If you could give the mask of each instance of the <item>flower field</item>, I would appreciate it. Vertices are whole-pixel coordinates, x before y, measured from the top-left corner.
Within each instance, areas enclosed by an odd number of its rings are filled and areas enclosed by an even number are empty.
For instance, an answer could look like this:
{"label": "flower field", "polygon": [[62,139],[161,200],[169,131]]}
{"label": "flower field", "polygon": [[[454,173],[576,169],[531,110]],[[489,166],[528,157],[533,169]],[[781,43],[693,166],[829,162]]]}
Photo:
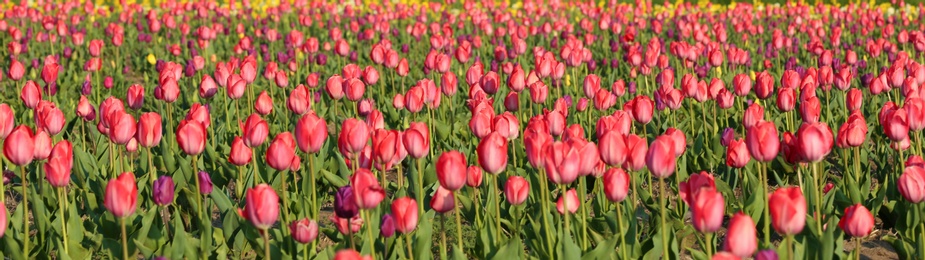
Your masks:
{"label": "flower field", "polygon": [[[3,182],[0,186],[0,257],[7,259],[765,259],[925,259],[925,54],[925,7],[922,3],[829,2],[739,3],[515,1],[214,1],[119,3],[35,1],[0,3],[0,142]],[[889,254],[871,254],[871,244]]]}

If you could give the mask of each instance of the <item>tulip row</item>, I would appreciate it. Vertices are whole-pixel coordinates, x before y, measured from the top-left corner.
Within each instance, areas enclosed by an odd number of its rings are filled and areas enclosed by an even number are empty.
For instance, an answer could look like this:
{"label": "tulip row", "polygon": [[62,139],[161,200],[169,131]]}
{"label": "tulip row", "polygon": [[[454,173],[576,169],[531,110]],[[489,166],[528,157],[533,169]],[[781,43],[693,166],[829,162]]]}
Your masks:
{"label": "tulip row", "polygon": [[925,53],[925,9],[900,2],[892,6],[802,4],[732,4],[723,8],[692,4],[610,3],[604,9],[591,3],[467,1],[419,4],[359,4],[296,0],[270,3],[165,2],[109,6],[77,2],[4,4],[0,28],[7,63],[0,81],[0,140],[3,146],[0,221],[0,255],[6,258],[145,258],[458,259],[481,258],[602,259],[672,258],[717,259],[809,259],[860,258],[864,240],[885,240],[900,258],[925,258],[925,162],[923,154]]}

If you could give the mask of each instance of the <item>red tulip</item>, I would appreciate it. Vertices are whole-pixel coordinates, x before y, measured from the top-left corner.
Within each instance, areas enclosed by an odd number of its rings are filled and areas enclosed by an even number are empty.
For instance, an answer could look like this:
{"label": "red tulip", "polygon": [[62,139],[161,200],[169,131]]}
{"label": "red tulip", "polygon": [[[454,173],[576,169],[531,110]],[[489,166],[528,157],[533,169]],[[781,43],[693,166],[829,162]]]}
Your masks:
{"label": "red tulip", "polygon": [[295,141],[291,133],[287,132],[282,132],[284,133],[277,134],[273,141],[267,149],[266,156],[265,156],[267,164],[271,167],[279,171],[284,171],[290,169],[294,161],[299,159],[295,154]]}
{"label": "red tulip", "polygon": [[414,230],[418,223],[419,216],[417,203],[413,198],[407,197],[401,197],[393,201],[391,205],[391,212],[395,220],[395,230],[406,235]]}
{"label": "red tulip", "polygon": [[[291,91],[288,97],[287,102],[287,107],[291,112],[295,114],[302,115],[310,111],[310,101],[309,101],[312,97],[312,95],[308,88],[301,84],[300,84]],[[271,106],[272,108],[272,101]]]}
{"label": "red tulip", "polygon": [[713,175],[704,171],[696,174],[692,174],[687,180],[680,183],[678,191],[679,195],[684,202],[689,205],[693,205],[694,203],[693,199],[697,194],[703,190],[711,190],[715,191],[716,189],[715,181]]}
{"label": "red tulip", "polygon": [[252,159],[252,151],[249,147],[245,145],[243,139],[240,137],[235,137],[233,141],[231,146],[231,150],[229,155],[228,160],[231,164],[238,166],[242,166],[246,165],[250,163]]}
{"label": "red tulip", "polygon": [[361,209],[374,209],[385,197],[385,192],[378,182],[375,175],[367,169],[360,168],[356,170],[350,179],[350,184],[353,189],[353,193],[357,206]]}
{"label": "red tulip", "polygon": [[407,93],[404,95],[405,99],[404,103],[406,108],[412,113],[416,113],[422,110],[424,106],[425,100],[425,89],[419,85],[415,85],[409,89]]}
{"label": "red tulip", "polygon": [[27,108],[34,109],[38,104],[41,99],[42,101],[42,92],[37,84],[33,81],[30,80],[26,82],[21,91],[20,98],[21,100]]}
{"label": "red tulip", "polygon": [[566,125],[566,116],[558,110],[551,111],[546,111],[545,115],[547,124],[549,128],[549,133],[554,136],[561,136],[565,129]]}
{"label": "red tulip", "polygon": [[581,203],[577,196],[576,189],[570,189],[557,200],[556,207],[557,211],[561,214],[566,214],[566,208],[570,214],[576,213]]}
{"label": "red tulip", "polygon": [[727,151],[726,162],[727,166],[735,168],[742,168],[746,166],[750,162],[751,158],[748,148],[744,140],[740,139],[736,139],[729,142],[727,147]]}
{"label": "red tulip", "polygon": [[763,121],[764,111],[763,107],[759,103],[754,103],[745,110],[743,118],[743,125],[747,130],[758,123],[758,122]]}
{"label": "red tulip", "polygon": [[344,97],[345,93],[344,86],[343,87],[344,79],[339,75],[332,75],[326,82],[325,89],[328,94],[332,99],[339,100]]}
{"label": "red tulip", "polygon": [[204,151],[207,134],[206,129],[199,121],[191,120],[182,120],[178,126],[176,136],[176,140],[182,150],[189,155],[198,155]]}
{"label": "red tulip", "polygon": [[279,70],[278,72],[277,70],[275,77],[274,76],[274,81],[279,88],[285,88],[289,85],[288,74],[283,70]]}
{"label": "red tulip", "polygon": [[257,113],[253,113],[255,114],[251,114],[241,126],[242,130],[242,134],[244,139],[244,143],[250,147],[257,147],[263,144],[269,134],[269,127],[266,121],[261,118]]}
{"label": "red tulip", "polygon": [[723,249],[739,257],[746,258],[752,256],[757,249],[757,245],[756,226],[753,220],[749,216],[739,212],[734,215],[729,221],[727,232]]}
{"label": "red tulip", "polygon": [[712,233],[717,231],[721,228],[723,221],[725,206],[722,194],[714,190],[705,189],[695,193],[691,201],[692,221],[695,229],[703,233]]}
{"label": "red tulip", "polygon": [[[370,256],[364,256],[355,250],[351,249],[343,249],[339,251],[334,255],[334,260],[372,260],[374,259]],[[359,228],[356,229],[359,230]]]}
{"label": "red tulip", "polygon": [[672,175],[676,169],[675,142],[671,136],[665,135],[660,135],[652,143],[650,148],[647,153],[645,159],[647,167],[654,176],[658,178],[665,178]]}
{"label": "red tulip", "polygon": [[0,105],[0,139],[5,139],[9,136],[13,129],[15,125],[15,116],[12,110],[9,105],[4,103]]}
{"label": "red tulip", "polygon": [[739,74],[734,77],[733,81],[733,85],[734,93],[738,96],[743,97],[748,95],[751,91],[753,83],[751,79],[748,75],[744,74]]}
{"label": "red tulip", "polygon": [[796,134],[797,145],[802,155],[803,159],[809,162],[818,162],[822,160],[830,153],[834,142],[831,130],[829,128],[825,123],[804,123]]}
{"label": "red tulip", "polygon": [[70,177],[73,164],[73,149],[71,143],[66,140],[62,140],[55,145],[51,152],[49,160],[44,164],[45,176],[49,183],[50,184],[55,187],[66,187],[70,181]]}
{"label": "red tulip", "polygon": [[837,143],[840,147],[857,147],[863,144],[866,138],[868,130],[864,117],[859,113],[852,112],[848,119],[849,120],[838,129]]}
{"label": "red tulip", "polygon": [[603,161],[604,162],[611,166],[621,166],[626,161],[628,150],[626,145],[624,136],[616,131],[610,130],[605,133],[599,140],[598,147],[600,156]]}
{"label": "red tulip", "polygon": [[35,111],[35,120],[37,129],[41,129],[47,132],[51,135],[56,135],[61,131],[65,124],[65,120],[63,112],[52,101],[40,101],[40,102]]}
{"label": "red tulip", "polygon": [[424,123],[416,122],[412,122],[409,127],[405,132],[403,136],[403,144],[409,155],[410,155],[414,158],[419,159],[425,157],[429,153],[430,137],[428,127]]}
{"label": "red tulip", "polygon": [[785,188],[780,188],[770,195],[768,203],[769,203],[770,214],[772,225],[777,232],[783,235],[794,235],[799,233],[803,230],[806,220],[806,202],[799,187],[787,187]]}
{"label": "red tulip", "polygon": [[239,210],[239,214],[247,220],[258,229],[265,231],[272,227],[279,218],[279,197],[272,187],[266,184],[259,184],[253,188],[247,190],[245,210]]}
{"label": "red tulip", "polygon": [[769,162],[777,156],[780,148],[780,141],[776,127],[773,122],[767,121],[755,123],[756,125],[747,129],[745,142],[750,154],[751,154],[754,159],[760,162]]}
{"label": "red tulip", "polygon": [[160,95],[160,99],[166,102],[171,103],[175,102],[179,96],[180,92],[179,86],[177,80],[171,76],[169,76],[164,80],[162,81],[159,87],[155,88],[155,98],[158,98]]}
{"label": "red tulip", "polygon": [[463,154],[457,151],[450,151],[448,152],[444,152],[438,159],[436,165],[436,171],[440,186],[451,191],[456,191],[462,188],[466,184],[467,178],[467,169],[466,160]]}
{"label": "red tulip", "polygon": [[58,78],[58,75],[60,67],[56,62],[48,63],[47,64],[47,59],[45,64],[44,65],[41,73],[43,81],[48,85],[54,84]]}
{"label": "red tulip", "polygon": [[349,79],[344,82],[345,86],[345,93],[348,100],[356,102],[360,100],[363,96],[365,92],[365,84],[361,80],[357,79]]}
{"label": "red tulip", "polygon": [[325,121],[312,112],[304,115],[301,118],[297,123],[295,129],[295,138],[299,148],[306,153],[317,153],[323,145],[328,135],[328,129]]}
{"label": "red tulip", "polygon": [[[237,74],[233,74],[228,77],[228,83],[226,84],[227,88],[228,97],[232,99],[238,99],[244,96],[244,93],[247,89],[247,82]],[[219,83],[221,83],[221,79],[219,79]],[[215,77],[218,78],[218,76]]]}
{"label": "red tulip", "polygon": [[430,205],[435,212],[443,214],[452,211],[455,207],[455,197],[453,191],[448,190],[441,186],[438,186],[436,191],[432,197]]}
{"label": "red tulip", "polygon": [[511,176],[506,180],[504,187],[504,192],[506,200],[512,205],[520,205],[525,202],[528,197],[530,189],[530,186],[528,181],[522,177],[518,176]]}
{"label": "red tulip", "polygon": [[110,115],[108,120],[110,129],[109,133],[109,137],[112,142],[122,145],[127,144],[136,134],[137,123],[129,113],[123,111],[119,111]]}
{"label": "red tulip", "polygon": [[369,131],[367,125],[362,121],[353,118],[349,118],[343,122],[338,140],[338,146],[343,148],[347,152],[353,154],[360,152],[367,144],[369,137]]}
{"label": "red tulip", "polygon": [[864,237],[870,234],[875,224],[874,218],[871,212],[866,207],[861,204],[855,204],[845,209],[844,215],[839,221],[838,225],[847,235],[855,237]]}
{"label": "red tulip", "polygon": [[653,110],[654,105],[652,101],[648,96],[640,95],[625,104],[623,110],[631,112],[634,120],[642,124],[648,124],[652,120]]}
{"label": "red tulip", "polygon": [[128,104],[129,108],[136,110],[140,109],[143,106],[145,90],[143,86],[139,84],[134,84],[129,87],[126,97],[126,100]]}
{"label": "red tulip", "polygon": [[863,102],[863,93],[860,89],[852,88],[846,94],[846,101],[845,101],[847,108],[851,111],[860,110]]}
{"label": "red tulip", "polygon": [[294,240],[302,244],[306,244],[311,243],[317,238],[319,229],[317,222],[307,218],[305,218],[300,220],[292,222],[289,226],[291,235]]}
{"label": "red tulip", "polygon": [[267,94],[266,89],[259,94],[254,105],[255,111],[262,115],[268,115],[272,111],[273,107],[273,101],[271,97]]}
{"label": "red tulip", "polygon": [[759,99],[767,99],[773,93],[774,89],[774,79],[767,71],[763,71],[757,75],[756,94]]}
{"label": "red tulip", "polygon": [[535,104],[540,104],[545,103],[548,96],[549,90],[543,81],[538,81],[534,83],[529,85],[528,89],[530,90],[530,95],[531,101]]}
{"label": "red tulip", "polygon": [[[600,156],[598,152],[598,146],[592,142],[588,142],[581,139],[573,138],[567,141],[569,145],[574,147],[579,155],[579,170],[578,172],[580,176],[586,176],[594,172],[594,168],[601,162]],[[585,134],[582,133],[577,136],[582,136]],[[580,125],[577,129],[581,130]]]}
{"label": "red tulip", "polygon": [[796,104],[796,94],[794,89],[792,88],[783,87],[778,90],[777,101],[776,99],[777,108],[782,112],[788,112],[794,109]]}
{"label": "red tulip", "polygon": [[135,182],[134,173],[126,172],[120,175],[115,179],[109,181],[107,185],[104,200],[104,205],[108,211],[118,218],[128,217],[134,213],[137,207],[138,188]]}
{"label": "red tulip", "polygon": [[34,158],[35,149],[34,144],[32,131],[28,126],[20,125],[11,132],[4,141],[4,154],[10,162],[18,166],[22,166],[31,163]]}
{"label": "red tulip", "polygon": [[622,168],[611,168],[604,173],[602,181],[604,194],[609,201],[616,203],[623,201],[626,197],[630,189],[630,177]]}
{"label": "red tulip", "polygon": [[490,134],[492,133],[492,123],[495,115],[491,107],[483,107],[477,108],[470,119],[469,123],[469,127],[472,132],[477,138],[482,139],[486,138]]}
{"label": "red tulip", "polygon": [[646,162],[646,158],[648,153],[648,145],[645,139],[636,135],[631,134],[626,136],[625,141],[627,148],[627,159],[624,164],[624,168],[633,171],[638,171],[643,169],[647,166]]}
{"label": "red tulip", "polygon": [[598,91],[601,87],[601,81],[600,77],[594,74],[589,74],[584,78],[583,87],[584,93],[586,97],[590,98],[594,98]]}
{"label": "red tulip", "polygon": [[40,129],[39,128],[33,137],[34,146],[33,155],[34,160],[44,160],[48,158],[51,152],[52,148],[52,140],[48,133]]}
{"label": "red tulip", "polygon": [[498,133],[507,140],[512,140],[516,139],[519,135],[519,119],[510,112],[506,112],[502,114],[494,117],[492,124],[492,130]]}
{"label": "red tulip", "polygon": [[578,177],[580,168],[581,160],[578,150],[572,146],[562,142],[551,142],[552,141],[547,145],[543,154],[545,158],[544,164],[547,176],[554,184],[568,184],[572,182]]}
{"label": "red tulip", "polygon": [[501,173],[506,168],[508,157],[507,153],[508,151],[508,143],[501,135],[496,132],[491,132],[486,138],[482,139],[477,148],[478,160],[481,167],[487,172],[493,174]]}
{"label": "red tulip", "polygon": [[24,76],[25,72],[25,66],[19,61],[15,59],[13,59],[10,65],[9,72],[8,70],[8,75],[11,79],[15,81],[19,81]]}
{"label": "red tulip", "polygon": [[136,137],[140,145],[144,147],[153,147],[160,143],[162,136],[162,119],[160,115],[154,112],[149,112],[141,115],[138,121],[137,128]]}
{"label": "red tulip", "polygon": [[917,204],[925,200],[925,168],[918,165],[908,166],[904,169],[903,173],[899,178],[897,182],[898,189],[902,196],[908,201],[912,203]]}
{"label": "red tulip", "polygon": [[814,97],[810,97],[801,101],[800,108],[800,114],[803,121],[807,123],[813,123],[818,122],[821,112],[821,104],[818,98]]}

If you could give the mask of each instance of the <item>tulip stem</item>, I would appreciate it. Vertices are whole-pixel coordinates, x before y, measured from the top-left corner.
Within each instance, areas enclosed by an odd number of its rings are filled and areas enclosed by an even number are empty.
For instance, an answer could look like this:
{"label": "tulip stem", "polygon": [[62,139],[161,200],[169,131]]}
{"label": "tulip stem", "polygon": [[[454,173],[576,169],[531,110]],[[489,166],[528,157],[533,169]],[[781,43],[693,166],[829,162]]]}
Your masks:
{"label": "tulip stem", "polygon": [[768,192],[767,187],[768,183],[767,174],[767,163],[759,163],[761,167],[760,173],[761,177],[759,177],[761,182],[762,192],[760,195],[765,200],[763,204],[765,209],[762,212],[764,221],[763,222],[763,228],[764,242],[766,246],[771,246],[770,237],[770,224],[771,220],[769,216],[769,209]]}
{"label": "tulip stem", "polygon": [[659,198],[660,209],[659,213],[660,219],[660,226],[662,233],[661,238],[663,254],[662,257],[666,259],[669,258],[668,237],[668,229],[665,218],[666,212],[666,199],[667,195],[665,192],[665,185],[664,178],[658,178],[660,191]]}
{"label": "tulip stem", "polygon": [[794,253],[792,249],[793,237],[793,235],[786,235],[785,240],[785,250],[787,253],[788,260],[789,259],[794,259]]}
{"label": "tulip stem", "polygon": [[[366,232],[369,240],[368,241],[370,248],[374,253],[375,250],[375,242],[374,237],[372,231],[372,225],[367,225]],[[369,210],[362,210],[363,218],[367,220],[368,220],[372,219],[370,218],[371,214],[370,214]]]}
{"label": "tulip stem", "polygon": [[822,200],[819,187],[819,181],[818,183],[819,178],[818,167],[817,163],[813,163],[810,167],[812,168],[813,172],[813,192],[815,199],[815,210],[814,217],[817,221],[817,227],[819,234],[824,234],[822,229],[823,223],[821,215],[822,213]]}
{"label": "tulip stem", "polygon": [[149,175],[150,173],[151,175],[150,181],[153,186],[153,184],[157,176],[156,169],[153,165],[153,154],[150,147],[146,147],[147,152],[148,166],[150,169]]}
{"label": "tulip stem", "polygon": [[409,260],[413,260],[414,259],[413,254],[413,252],[411,244],[411,235],[409,234],[405,234],[405,244],[407,249],[407,253],[408,253],[407,257]]}
{"label": "tulip stem", "polygon": [[58,188],[59,209],[61,214],[62,238],[62,243],[65,256],[68,254],[68,245],[67,230],[65,218],[66,218],[67,200],[65,188]]}
{"label": "tulip stem", "polygon": [[713,233],[709,232],[704,234],[705,236],[705,244],[707,257],[708,259],[712,259],[713,255]]}
{"label": "tulip stem", "polygon": [[262,232],[264,243],[264,250],[265,256],[264,254],[265,259],[271,259],[270,250],[269,239],[268,230],[261,230]]}
{"label": "tulip stem", "polygon": [[861,161],[860,152],[860,147],[855,147],[854,150],[855,159],[854,162],[855,173],[854,175],[855,181],[857,185],[861,185],[860,182],[861,171],[860,170],[860,159]]}
{"label": "tulip stem", "polygon": [[448,259],[447,254],[446,246],[447,242],[446,235],[445,222],[446,222],[444,214],[439,214],[440,230],[441,239],[440,248],[440,253],[441,259]]}
{"label": "tulip stem", "polygon": [[862,238],[859,237],[855,238],[855,250],[854,248],[855,254],[855,260],[860,260],[861,248],[861,239]]}
{"label": "tulip stem", "polygon": [[582,244],[581,246],[583,250],[587,249],[588,245],[587,226],[588,213],[587,212],[587,205],[585,205],[585,196],[586,186],[584,177],[579,177],[579,192],[578,192],[580,204],[578,205],[581,210],[581,220],[582,228],[581,232],[582,238]]}
{"label": "tulip stem", "polygon": [[203,200],[201,192],[201,185],[198,174],[197,156],[193,155],[191,160],[192,164],[192,174],[195,181],[196,186],[197,190],[195,192],[197,195],[197,211],[200,215],[200,219],[204,217],[204,213],[202,210],[202,206]]}
{"label": "tulip stem", "polygon": [[416,185],[417,190],[416,194],[418,206],[419,208],[419,212],[426,212],[424,211],[423,202],[424,197],[423,194],[423,159],[417,159],[417,178]]}
{"label": "tulip stem", "polygon": [[[542,167],[540,170],[540,175],[539,179],[541,183],[540,186],[541,190],[542,206],[542,210],[543,226],[550,227],[547,223],[549,222],[548,218],[549,208],[549,193],[548,189],[547,178],[544,178],[544,170]],[[553,244],[552,235],[549,228],[543,228],[546,238],[548,250],[553,250]],[[550,253],[550,257],[554,254]]]}
{"label": "tulip stem", "polygon": [[[461,218],[460,213],[462,206],[460,202],[459,201],[459,197],[454,195],[454,205],[456,205],[455,215],[457,234],[457,241],[458,250],[462,250],[463,248],[463,239],[462,235]],[[456,192],[455,190],[454,193]]]}
{"label": "tulip stem", "polygon": [[626,229],[624,228],[623,219],[622,221],[623,216],[621,208],[621,203],[623,202],[617,202],[619,203],[615,203],[616,211],[616,216],[618,224],[620,230],[617,232],[619,237],[620,243],[620,250],[622,258],[620,259],[629,259],[626,254],[626,250],[625,246],[626,244],[625,237],[623,233]]}
{"label": "tulip stem", "polygon": [[317,193],[316,186],[315,174],[314,169],[314,157],[312,154],[308,154],[309,168],[309,179],[311,190],[310,194],[312,206],[311,217],[317,219],[318,215],[318,209],[320,208],[317,203],[317,199],[316,194]]}
{"label": "tulip stem", "polygon": [[495,198],[494,202],[495,210],[497,214],[496,223],[497,227],[497,231],[496,238],[500,239],[502,234],[501,217],[500,205],[499,201],[500,197],[500,182],[498,181],[497,174],[490,174],[492,175],[494,191],[493,194]]}
{"label": "tulip stem", "polygon": [[24,208],[23,221],[23,256],[28,258],[30,253],[29,248],[30,239],[28,233],[29,235],[29,217],[28,198],[27,189],[28,185],[26,171],[26,166],[20,166],[20,168],[22,178],[21,183],[22,181],[23,210]]}
{"label": "tulip stem", "polygon": [[122,238],[123,258],[123,259],[127,260],[129,259],[129,255],[127,241],[126,223],[125,222],[126,217],[120,217],[121,230]]}

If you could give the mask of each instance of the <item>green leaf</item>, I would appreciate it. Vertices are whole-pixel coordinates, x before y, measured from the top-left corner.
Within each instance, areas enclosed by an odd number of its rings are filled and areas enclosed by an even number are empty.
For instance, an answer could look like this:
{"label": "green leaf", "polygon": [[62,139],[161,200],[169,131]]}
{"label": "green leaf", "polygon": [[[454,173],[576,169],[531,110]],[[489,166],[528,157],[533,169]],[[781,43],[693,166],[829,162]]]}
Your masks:
{"label": "green leaf", "polygon": [[[584,260],[592,260],[613,259],[620,254],[620,251],[626,248],[617,248],[618,236],[614,236],[600,243],[592,250],[583,255],[581,259]],[[617,251],[614,252],[615,247]]]}
{"label": "green leaf", "polygon": [[581,256],[581,249],[574,242],[570,234],[559,233],[562,238],[559,242],[561,242],[557,246],[557,259],[579,259]]}
{"label": "green leaf", "polygon": [[328,182],[337,187],[341,187],[347,185],[347,181],[339,176],[332,173],[324,169],[321,170],[322,175]]}
{"label": "green leaf", "polygon": [[490,259],[496,260],[517,259],[522,259],[523,248],[521,239],[519,237],[515,237],[509,241],[506,245],[500,248]]}
{"label": "green leaf", "polygon": [[[432,221],[420,221],[415,232],[415,241],[413,251],[415,255],[414,259],[433,259],[432,250],[433,239],[432,232]],[[422,220],[433,220],[435,216],[435,211],[429,211],[422,216]]]}

